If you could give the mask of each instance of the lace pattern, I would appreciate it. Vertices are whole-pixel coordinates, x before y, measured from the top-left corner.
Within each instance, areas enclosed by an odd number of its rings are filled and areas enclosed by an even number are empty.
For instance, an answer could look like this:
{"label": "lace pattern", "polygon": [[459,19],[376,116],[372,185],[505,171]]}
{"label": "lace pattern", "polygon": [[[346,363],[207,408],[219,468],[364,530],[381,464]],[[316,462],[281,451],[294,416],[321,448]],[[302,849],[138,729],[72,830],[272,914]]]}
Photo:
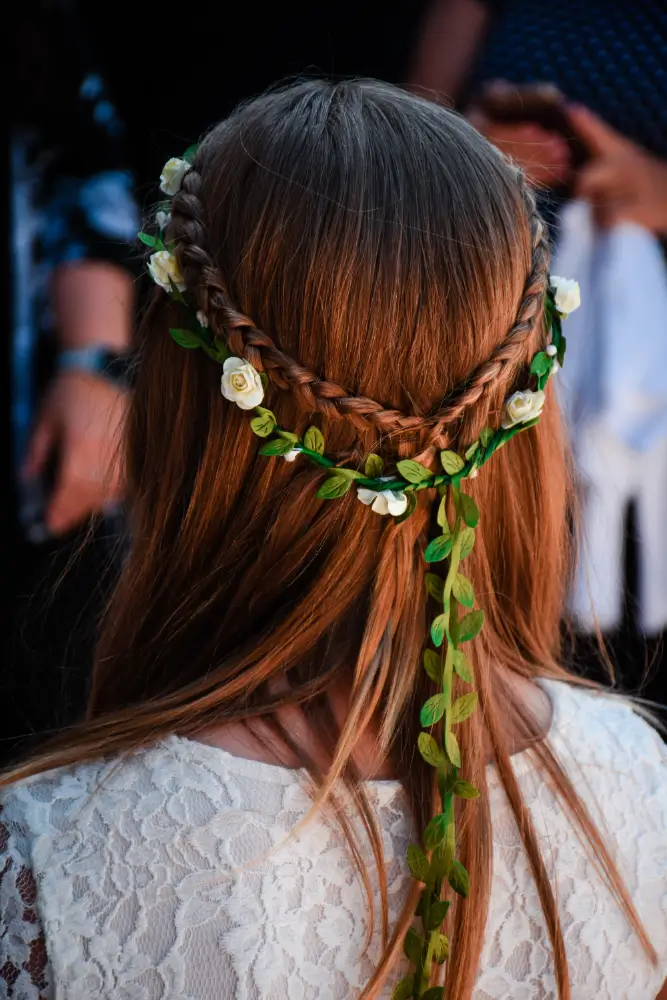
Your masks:
{"label": "lace pattern", "polygon": [[[123,760],[96,762],[21,782],[5,793],[0,838],[0,997],[28,1000],[97,998],[215,1000],[350,1000],[358,995],[381,951],[378,925],[366,949],[366,900],[339,832],[320,818],[291,835],[310,802],[292,771],[232,757],[217,749],[173,737]],[[652,969],[620,911],[598,879],[584,849],[524,755],[515,758],[515,767],[542,843],[545,860],[557,888],[575,1000],[652,1000],[667,974],[667,754],[657,735],[623,704],[549,682],[554,709],[551,742],[579,791],[618,845],[620,868],[662,960],[659,970]],[[485,943],[474,1000],[545,1000],[556,996],[550,947],[537,896],[503,792],[492,767],[489,772],[494,841],[494,877]],[[412,833],[404,793],[396,782],[370,782],[367,789],[379,815],[388,867],[390,918],[395,920],[409,888],[403,857]]]}

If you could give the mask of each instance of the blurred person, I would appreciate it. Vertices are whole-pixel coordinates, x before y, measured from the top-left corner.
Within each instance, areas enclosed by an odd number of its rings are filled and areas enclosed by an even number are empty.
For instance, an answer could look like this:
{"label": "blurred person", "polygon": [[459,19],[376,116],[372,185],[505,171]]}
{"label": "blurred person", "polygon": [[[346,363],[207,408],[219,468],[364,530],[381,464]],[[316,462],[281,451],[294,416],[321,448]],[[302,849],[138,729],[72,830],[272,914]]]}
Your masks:
{"label": "blurred person", "polygon": [[[78,715],[84,702],[90,664],[90,647],[111,558],[110,540],[120,525],[121,475],[115,452],[125,409],[134,294],[127,252],[138,218],[124,147],[124,127],[114,107],[73,1],[60,0],[34,8],[30,3],[17,17],[14,74],[16,100],[13,108],[10,145],[12,325],[10,420],[14,513],[8,541],[12,556],[6,569],[15,624],[3,679],[4,699],[0,758],[7,758],[36,731],[62,725]],[[58,590],[54,584],[78,544],[78,534],[94,514],[99,517],[95,540]]]}
{"label": "blurred person", "polygon": [[0,937],[0,977],[26,1000],[40,996],[284,1000],[300,997],[416,997],[437,1000],[447,997],[504,1000],[538,995],[566,1000],[653,1000],[667,975],[667,748],[628,702],[581,682],[561,666],[560,625],[571,560],[569,456],[550,377],[564,359],[563,319],[577,306],[574,285],[549,275],[545,226],[521,173],[458,115],[394,88],[369,81],[305,81],[249,102],[162,170],[161,186],[170,199],[141,234],[156,289],[139,332],[140,351],[126,434],[131,546],[100,637],[87,719],[3,776],[0,903],[8,928]]}
{"label": "blurred person", "polygon": [[[540,202],[551,223],[555,239],[581,260],[581,245],[585,243],[598,263],[590,275],[588,302],[597,296],[597,282],[613,282],[608,263],[635,257],[636,273],[625,272],[629,299],[635,295],[636,309],[622,311],[627,323],[612,346],[599,333],[599,352],[611,351],[619,377],[617,386],[608,371],[601,372],[601,354],[580,359],[590,377],[587,396],[599,395],[598,411],[581,414],[573,433],[582,479],[590,542],[582,551],[582,566],[571,603],[581,632],[591,634],[596,627],[590,597],[624,681],[661,705],[667,705],[667,672],[663,653],[667,608],[667,551],[664,498],[667,488],[667,375],[664,362],[665,267],[657,244],[667,236],[667,8],[656,0],[581,3],[570,0],[530,3],[519,0],[435,0],[426,12],[410,78],[416,90],[452,99],[496,146],[519,162],[540,190]],[[559,123],[550,106],[530,108],[544,83],[561,95]],[[488,113],[485,100],[514,102],[517,120],[503,120]],[[569,410],[581,409],[567,380],[578,374],[574,356],[563,386]],[[627,417],[625,433],[618,434],[618,413],[609,420],[603,397],[609,397]],[[576,206],[563,208],[572,199],[591,205],[591,219]],[[579,646],[584,659],[593,663],[585,642]],[[633,398],[629,373],[637,371]],[[642,421],[642,434],[629,432],[636,424]],[[597,322],[608,328],[607,318],[598,313]],[[646,301],[654,306],[647,317]]]}

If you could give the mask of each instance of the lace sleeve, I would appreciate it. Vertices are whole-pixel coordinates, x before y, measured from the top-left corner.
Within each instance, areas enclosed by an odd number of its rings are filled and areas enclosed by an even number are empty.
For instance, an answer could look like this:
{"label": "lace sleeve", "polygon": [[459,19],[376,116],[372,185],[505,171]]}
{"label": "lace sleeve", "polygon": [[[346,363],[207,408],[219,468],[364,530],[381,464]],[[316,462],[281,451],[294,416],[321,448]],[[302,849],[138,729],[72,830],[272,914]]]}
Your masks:
{"label": "lace sleeve", "polygon": [[7,822],[0,807],[0,1000],[49,1000],[52,996],[45,939],[36,908],[37,889],[30,861],[26,838],[19,825]]}

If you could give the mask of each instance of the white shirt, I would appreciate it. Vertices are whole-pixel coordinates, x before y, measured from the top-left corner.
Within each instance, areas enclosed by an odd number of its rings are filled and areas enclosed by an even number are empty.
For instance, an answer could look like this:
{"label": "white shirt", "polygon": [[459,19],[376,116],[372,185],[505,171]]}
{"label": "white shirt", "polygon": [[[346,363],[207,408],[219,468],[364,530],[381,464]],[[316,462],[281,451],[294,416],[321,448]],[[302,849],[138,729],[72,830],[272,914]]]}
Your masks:
{"label": "white shirt", "polygon": [[[133,755],[62,769],[18,783],[3,793],[0,817],[0,997],[136,1000],[344,1000],[357,997],[380,953],[379,927],[364,952],[367,905],[340,834],[322,815],[289,836],[310,805],[297,774],[287,769],[234,757],[219,749],[173,736]],[[667,976],[667,749],[653,730],[623,702],[553,682],[542,682],[554,706],[550,742],[583,799],[608,834],[632,898],[660,956],[659,968],[652,968],[624,916],[597,875],[586,850],[524,752],[512,759],[557,893],[572,982],[572,1000],[652,1000]],[[488,775],[493,834],[493,882],[486,932],[474,1000],[547,1000],[556,996],[551,951],[537,894],[497,773],[490,765]],[[382,829],[387,864],[390,918],[395,920],[409,886],[404,853],[414,834],[403,789],[396,781],[366,783]]]}

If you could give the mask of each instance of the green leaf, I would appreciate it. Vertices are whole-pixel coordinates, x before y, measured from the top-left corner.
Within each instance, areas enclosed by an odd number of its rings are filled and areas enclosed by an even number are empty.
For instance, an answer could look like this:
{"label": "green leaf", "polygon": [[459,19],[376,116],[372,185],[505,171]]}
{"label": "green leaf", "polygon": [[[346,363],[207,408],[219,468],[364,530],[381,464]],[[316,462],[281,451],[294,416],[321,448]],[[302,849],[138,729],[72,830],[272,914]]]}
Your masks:
{"label": "green leaf", "polygon": [[492,429],[488,427],[484,427],[480,433],[480,439],[481,445],[485,448],[487,448],[492,438],[494,433]]}
{"label": "green leaf", "polygon": [[423,839],[426,850],[432,850],[444,841],[448,824],[445,815],[441,813],[431,819],[424,830]]}
{"label": "green leaf", "polygon": [[454,859],[451,865],[448,877],[449,884],[455,892],[465,898],[469,896],[469,874],[465,868],[458,860]]}
{"label": "green leaf", "polygon": [[181,158],[185,160],[189,163],[193,162],[197,152],[198,146],[197,142],[188,147]]}
{"label": "green leaf", "polygon": [[451,717],[449,721],[453,724],[457,724],[463,721],[473,714],[477,707],[478,696],[476,692],[470,692],[456,699],[451,710]]}
{"label": "green leaf", "polygon": [[444,694],[438,694],[431,697],[425,702],[420,711],[420,722],[423,727],[428,727],[433,725],[439,721],[444,714],[447,703]]}
{"label": "green leaf", "polygon": [[200,337],[192,331],[185,329],[179,329],[169,328],[169,332],[174,341],[183,348],[192,349],[200,347]]}
{"label": "green leaf", "polygon": [[409,492],[403,495],[405,495],[407,499],[407,506],[405,511],[400,515],[394,516],[393,520],[395,524],[401,523],[413,514],[417,506],[417,497],[413,492]]}
{"label": "green leaf", "polygon": [[447,616],[444,614],[439,614],[434,620],[431,625],[430,634],[434,645],[438,648],[442,645],[447,625]]}
{"label": "green leaf", "polygon": [[484,610],[478,609],[464,616],[460,623],[459,634],[459,643],[463,643],[474,639],[480,632],[484,624]]}
{"label": "green leaf", "polygon": [[269,383],[268,375],[264,372],[260,372],[260,381],[265,391],[268,389]]}
{"label": "green leaf", "polygon": [[450,905],[449,901],[439,900],[432,903],[430,907],[429,917],[427,927],[427,931],[433,931],[438,929],[442,924],[446,917]]}
{"label": "green leaf", "polygon": [[566,349],[567,342],[565,336],[561,333],[558,339],[556,359],[561,367],[563,366]]}
{"label": "green leaf", "polygon": [[449,941],[446,935],[440,934],[434,950],[434,956],[435,960],[438,964],[442,964],[447,958],[449,954]]}
{"label": "green leaf", "polygon": [[429,733],[421,732],[418,737],[418,748],[422,757],[426,763],[434,767],[441,767],[445,762],[445,757],[443,752],[433,737]]}
{"label": "green leaf", "polygon": [[460,559],[463,559],[470,555],[474,547],[475,541],[475,528],[465,527],[460,534]]}
{"label": "green leaf", "polygon": [[446,735],[446,739],[445,743],[447,756],[452,764],[456,767],[460,767],[461,763],[460,751],[458,742],[453,732],[449,731]]}
{"label": "green leaf", "polygon": [[429,876],[429,861],[423,850],[418,846],[414,844],[410,844],[407,850],[407,861],[410,872],[416,880],[423,883],[427,883]]}
{"label": "green leaf", "polygon": [[292,450],[293,442],[281,438],[277,438],[267,442],[258,449],[258,453],[265,456],[278,456],[286,454]]}
{"label": "green leaf", "polygon": [[373,479],[379,478],[382,474],[384,469],[384,463],[381,457],[374,453],[370,453],[366,458],[364,469],[366,478]]}
{"label": "green leaf", "polygon": [[423,918],[428,907],[429,898],[431,894],[427,886],[421,892],[419,901],[415,910],[415,915],[421,918]]}
{"label": "green leaf", "polygon": [[277,433],[280,438],[288,442],[292,445],[299,443],[299,436],[292,432],[282,430],[278,430]]}
{"label": "green leaf", "polygon": [[479,797],[480,793],[476,787],[470,783],[462,779],[457,779],[454,783],[452,790],[453,794],[461,798],[467,799],[471,799]]}
{"label": "green leaf", "polygon": [[310,426],[307,430],[304,436],[304,446],[309,450],[321,455],[324,454],[325,448],[325,440],[320,430],[314,426]]}
{"label": "green leaf", "polygon": [[457,573],[452,585],[452,591],[456,599],[465,607],[471,608],[474,604],[475,598],[473,587],[471,583],[463,574]]}
{"label": "green leaf", "polygon": [[470,461],[470,460],[474,455],[477,451],[479,447],[479,441],[475,441],[466,451],[464,455],[466,461]]}
{"label": "green leaf", "polygon": [[137,236],[140,241],[146,245],[151,248],[155,248],[157,244],[157,239],[153,236],[149,234],[142,232],[138,232]]}
{"label": "green leaf", "polygon": [[431,541],[427,546],[424,555],[425,561],[431,563],[441,561],[449,555],[453,547],[453,536],[450,534],[442,534]]}
{"label": "green leaf", "polygon": [[422,953],[425,946],[425,942],[420,936],[415,929],[411,927],[406,934],[403,945],[403,950],[406,956],[414,966],[420,967],[422,962]]}
{"label": "green leaf", "polygon": [[393,989],[391,1000],[410,1000],[414,995],[414,975],[410,974],[402,978]]}
{"label": "green leaf", "polygon": [[363,478],[363,474],[360,471],[343,467],[336,467],[334,471],[336,475],[347,479],[351,481]]}
{"label": "green leaf", "polygon": [[480,515],[478,507],[472,497],[462,492],[460,495],[460,508],[463,519],[468,526],[474,529],[479,522]]}
{"label": "green leaf", "polygon": [[437,513],[437,522],[440,527],[443,528],[445,534],[449,534],[449,525],[447,515],[447,496],[445,492],[440,500]]}
{"label": "green leaf", "polygon": [[220,364],[222,364],[230,355],[225,345],[221,342],[220,338],[215,338],[214,342],[214,346],[211,346],[202,339],[201,345],[200,345],[208,357]]}
{"label": "green leaf", "polygon": [[250,426],[255,434],[260,437],[268,437],[273,431],[277,423],[275,416],[271,411],[262,407],[257,407],[258,416],[251,420]]}
{"label": "green leaf", "polygon": [[425,992],[421,994],[421,1000],[444,1000],[444,987],[440,986],[429,987]]}
{"label": "green leaf", "polygon": [[542,376],[548,373],[553,365],[550,357],[544,352],[538,352],[533,358],[530,367],[531,374],[538,376]]}
{"label": "green leaf", "polygon": [[431,573],[427,573],[425,577],[427,593],[437,601],[442,602],[444,594],[444,580],[435,574]]}
{"label": "green leaf", "polygon": [[317,491],[317,496],[322,499],[332,499],[341,497],[347,493],[353,483],[350,479],[337,475],[335,475],[326,479]]}
{"label": "green leaf", "polygon": [[462,652],[456,649],[453,654],[453,665],[454,669],[460,678],[470,685],[475,682],[471,665],[466,655]]}
{"label": "green leaf", "polygon": [[414,460],[403,460],[396,463],[396,467],[401,476],[408,482],[415,484],[431,478],[434,474],[432,471]]}
{"label": "green leaf", "polygon": [[448,450],[440,452],[440,455],[443,468],[446,473],[450,475],[455,475],[463,470],[466,464],[463,458],[455,452]]}
{"label": "green leaf", "polygon": [[440,656],[432,650],[426,649],[423,654],[423,663],[424,669],[430,679],[437,683],[441,683],[443,668]]}

